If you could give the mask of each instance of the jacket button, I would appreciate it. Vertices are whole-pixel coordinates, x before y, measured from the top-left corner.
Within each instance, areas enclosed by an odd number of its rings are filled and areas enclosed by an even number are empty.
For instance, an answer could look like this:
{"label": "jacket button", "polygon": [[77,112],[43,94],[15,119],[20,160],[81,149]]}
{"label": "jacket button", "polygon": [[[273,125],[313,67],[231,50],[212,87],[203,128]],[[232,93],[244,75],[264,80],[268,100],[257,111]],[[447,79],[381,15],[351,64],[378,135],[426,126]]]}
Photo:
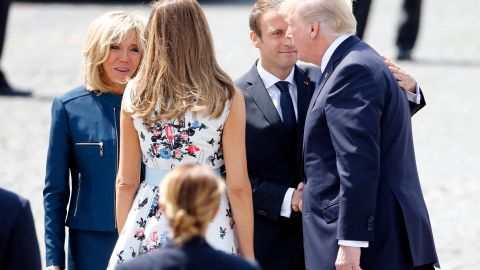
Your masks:
{"label": "jacket button", "polygon": [[368,222],[371,223],[375,220],[374,216],[370,216],[368,219]]}
{"label": "jacket button", "polygon": [[371,225],[370,224],[367,228],[367,230],[371,232],[372,230],[373,232],[373,226]]}
{"label": "jacket button", "polygon": [[264,216],[267,216],[267,212],[263,210],[257,210],[256,213]]}

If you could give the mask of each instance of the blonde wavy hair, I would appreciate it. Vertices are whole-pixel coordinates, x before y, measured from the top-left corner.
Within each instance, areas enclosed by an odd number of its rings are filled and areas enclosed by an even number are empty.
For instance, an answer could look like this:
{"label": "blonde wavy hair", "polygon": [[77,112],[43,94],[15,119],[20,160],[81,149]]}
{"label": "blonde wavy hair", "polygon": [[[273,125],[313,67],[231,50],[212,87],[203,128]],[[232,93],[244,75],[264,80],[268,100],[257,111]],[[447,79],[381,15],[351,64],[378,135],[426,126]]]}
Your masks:
{"label": "blonde wavy hair", "polygon": [[188,164],[179,167],[169,173],[162,182],[160,188],[160,196],[159,203],[169,223],[170,228],[173,233],[173,242],[178,245],[181,245],[195,236],[202,236],[202,231],[205,227],[213,218],[219,208],[221,197],[225,187],[223,180],[204,166],[196,164]]}
{"label": "blonde wavy hair", "polygon": [[216,60],[213,43],[205,15],[196,0],[162,0],[152,4],[152,9],[149,19],[145,36],[147,45],[143,61],[133,84],[131,114],[142,119],[147,126],[160,120],[178,119],[189,109],[195,115],[200,112],[212,118],[218,118],[222,113],[227,101],[233,97],[235,90],[232,80],[219,66]]}
{"label": "blonde wavy hair", "polygon": [[304,22],[308,23],[315,22],[319,23],[323,33],[333,38],[335,38],[343,34],[355,34],[356,30],[356,25],[357,23],[352,11],[352,0],[285,0],[280,7],[280,12],[284,15],[293,9],[297,17]]}
{"label": "blonde wavy hair", "polygon": [[129,13],[121,10],[107,12],[93,21],[88,28],[83,54],[83,59],[82,70],[84,74],[84,82],[88,91],[105,92],[112,86],[104,76],[102,65],[108,57],[111,45],[120,43],[130,31],[135,31],[140,52],[144,52],[145,42],[143,36],[145,28],[145,19],[139,15]]}

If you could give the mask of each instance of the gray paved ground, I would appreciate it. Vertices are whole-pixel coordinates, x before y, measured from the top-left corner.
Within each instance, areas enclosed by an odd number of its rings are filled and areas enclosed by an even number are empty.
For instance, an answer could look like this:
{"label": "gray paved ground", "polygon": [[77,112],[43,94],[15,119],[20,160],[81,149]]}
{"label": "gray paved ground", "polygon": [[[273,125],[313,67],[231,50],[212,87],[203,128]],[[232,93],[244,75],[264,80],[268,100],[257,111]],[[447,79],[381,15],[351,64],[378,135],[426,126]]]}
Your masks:
{"label": "gray paved ground", "polygon": [[[413,118],[417,162],[426,201],[429,208],[438,250],[443,269],[459,270],[480,268],[480,217],[478,209],[480,202],[480,145],[477,134],[480,130],[480,90],[477,85],[480,75],[480,25],[477,21],[480,4],[478,0],[449,1],[445,0],[426,0],[424,4],[424,13],[421,34],[415,53],[417,62],[400,64],[415,75],[426,95],[428,106]],[[34,97],[29,99],[0,98],[0,186],[17,192],[31,200],[43,255],[43,219],[42,194],[50,118],[49,112],[52,97],[81,84],[79,69],[83,39],[88,23],[100,14],[118,7],[118,5],[89,5],[14,3],[11,8],[5,49],[2,66],[8,77],[15,86],[34,90]],[[234,79],[248,69],[257,56],[248,39],[247,17],[249,8],[247,4],[233,5],[208,4],[204,7],[210,22],[220,63]],[[386,56],[395,56],[394,40],[399,13],[400,0],[386,1],[375,1],[371,18],[365,39]],[[124,5],[121,7],[148,15],[148,6]]]}

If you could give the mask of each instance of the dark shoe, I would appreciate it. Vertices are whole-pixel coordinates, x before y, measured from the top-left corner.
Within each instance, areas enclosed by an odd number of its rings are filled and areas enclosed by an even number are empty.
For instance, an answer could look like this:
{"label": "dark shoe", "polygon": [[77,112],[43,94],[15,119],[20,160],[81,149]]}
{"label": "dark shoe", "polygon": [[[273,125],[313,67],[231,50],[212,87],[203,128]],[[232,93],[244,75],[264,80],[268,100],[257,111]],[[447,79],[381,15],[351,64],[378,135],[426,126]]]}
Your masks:
{"label": "dark shoe", "polygon": [[8,87],[0,87],[0,96],[21,97],[30,97],[32,94],[32,92],[28,91],[23,91],[17,90],[7,86]]}
{"label": "dark shoe", "polygon": [[412,51],[408,49],[401,49],[398,54],[397,59],[397,60],[404,61],[408,61],[412,60],[412,55],[411,57]]}

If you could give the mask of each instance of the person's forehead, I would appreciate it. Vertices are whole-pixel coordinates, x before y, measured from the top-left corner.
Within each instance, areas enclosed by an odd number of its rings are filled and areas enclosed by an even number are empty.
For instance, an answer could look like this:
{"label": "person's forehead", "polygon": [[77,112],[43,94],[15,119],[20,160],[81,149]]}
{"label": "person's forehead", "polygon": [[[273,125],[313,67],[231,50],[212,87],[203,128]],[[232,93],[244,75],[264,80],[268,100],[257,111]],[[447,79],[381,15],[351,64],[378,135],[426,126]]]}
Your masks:
{"label": "person's forehead", "polygon": [[285,21],[283,17],[274,9],[269,9],[263,13],[261,19],[260,18],[260,23],[261,27],[278,27],[276,28],[282,27],[285,23]]}

